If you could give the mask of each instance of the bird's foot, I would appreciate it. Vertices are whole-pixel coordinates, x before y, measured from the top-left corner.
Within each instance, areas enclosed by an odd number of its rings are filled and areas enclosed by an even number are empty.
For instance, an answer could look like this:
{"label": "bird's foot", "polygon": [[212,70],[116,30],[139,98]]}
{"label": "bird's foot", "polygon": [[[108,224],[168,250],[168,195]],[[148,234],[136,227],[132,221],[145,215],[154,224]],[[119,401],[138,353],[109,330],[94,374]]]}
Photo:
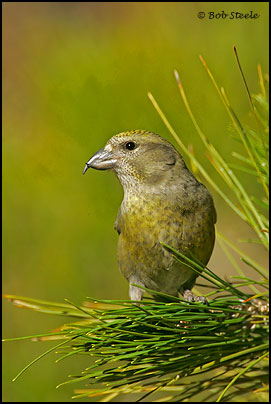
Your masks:
{"label": "bird's foot", "polygon": [[202,302],[204,304],[208,305],[208,303],[207,299],[203,296],[197,296],[192,293],[191,290],[187,289],[186,289],[183,294],[184,299],[188,301],[189,302]]}

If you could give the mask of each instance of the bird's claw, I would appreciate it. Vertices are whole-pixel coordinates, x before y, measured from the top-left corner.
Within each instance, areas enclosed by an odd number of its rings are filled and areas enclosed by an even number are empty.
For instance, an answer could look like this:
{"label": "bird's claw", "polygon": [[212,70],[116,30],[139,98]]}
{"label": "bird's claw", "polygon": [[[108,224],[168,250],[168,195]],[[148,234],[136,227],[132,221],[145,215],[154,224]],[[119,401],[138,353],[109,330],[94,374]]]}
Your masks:
{"label": "bird's claw", "polygon": [[208,305],[208,303],[207,299],[203,296],[197,296],[192,293],[191,290],[187,289],[186,289],[183,294],[184,299],[188,301],[189,302],[202,302],[204,304]]}

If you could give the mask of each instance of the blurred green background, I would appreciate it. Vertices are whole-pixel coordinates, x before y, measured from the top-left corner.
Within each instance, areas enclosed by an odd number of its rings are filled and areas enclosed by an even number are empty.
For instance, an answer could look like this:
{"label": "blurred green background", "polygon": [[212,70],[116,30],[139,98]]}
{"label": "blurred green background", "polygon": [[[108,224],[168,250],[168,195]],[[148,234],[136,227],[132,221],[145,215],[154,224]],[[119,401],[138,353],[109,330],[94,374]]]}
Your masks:
{"label": "blurred green background", "polygon": [[[195,115],[202,129],[227,160],[232,161],[231,152],[241,147],[232,137],[232,129],[226,112],[199,59],[199,54],[203,55],[219,84],[224,86],[233,107],[244,124],[253,125],[248,101],[233,54],[235,43],[251,92],[258,92],[257,62],[266,73],[268,68],[268,2],[200,3],[143,3],[97,2],[13,3],[3,2],[3,285],[3,292],[54,301],[62,301],[65,297],[78,304],[87,297],[120,299],[128,297],[128,284],[119,272],[116,257],[117,234],[112,227],[122,198],[122,188],[112,173],[89,170],[85,176],[81,174],[85,163],[112,135],[126,130],[139,128],[151,130],[174,142],[153,107],[146,94],[150,90],[185,144],[192,143],[196,154],[211,175],[217,177],[204,154],[204,150],[184,107],[173,74],[174,67],[178,70]],[[90,363],[90,358],[71,359],[55,364],[56,355],[52,354],[34,365],[14,383],[10,381],[27,363],[54,344],[24,341],[3,343],[3,401],[37,401],[41,402],[71,401],[72,385],[55,390],[55,386],[66,379],[67,374],[74,374]],[[3,309],[3,337],[13,337],[47,332],[63,323],[63,319],[18,309],[4,300]],[[213,191],[218,213],[217,229],[236,242],[241,238],[253,237],[253,233],[231,212]],[[198,19],[198,12],[222,11],[257,12],[260,18],[244,20]],[[209,266],[221,274],[235,274],[234,270],[217,243]],[[265,265],[267,257],[262,247],[245,243],[242,247]],[[252,192],[259,192],[257,185],[244,175],[240,176]]]}

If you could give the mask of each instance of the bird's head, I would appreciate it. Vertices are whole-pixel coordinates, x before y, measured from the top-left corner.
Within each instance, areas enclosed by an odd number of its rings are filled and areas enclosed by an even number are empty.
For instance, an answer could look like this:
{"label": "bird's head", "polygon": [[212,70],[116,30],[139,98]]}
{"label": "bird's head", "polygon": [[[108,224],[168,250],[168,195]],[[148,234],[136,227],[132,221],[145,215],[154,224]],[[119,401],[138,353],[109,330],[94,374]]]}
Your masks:
{"label": "bird's head", "polygon": [[92,156],[86,164],[83,175],[89,167],[100,170],[111,170],[115,171],[121,183],[125,189],[142,185],[158,187],[168,182],[181,170],[187,171],[185,164],[181,156],[173,146],[167,141],[158,135],[144,130],[133,130],[118,134],[110,138],[104,147]]}

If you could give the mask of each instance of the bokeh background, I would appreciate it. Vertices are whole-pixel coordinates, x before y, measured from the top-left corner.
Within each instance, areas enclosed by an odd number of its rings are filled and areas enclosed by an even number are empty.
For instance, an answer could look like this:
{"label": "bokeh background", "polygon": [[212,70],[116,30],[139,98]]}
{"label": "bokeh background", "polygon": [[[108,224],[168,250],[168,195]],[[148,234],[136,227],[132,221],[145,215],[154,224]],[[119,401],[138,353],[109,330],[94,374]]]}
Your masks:
{"label": "bokeh background", "polygon": [[[234,108],[244,124],[253,125],[248,101],[233,54],[233,44],[237,47],[239,55],[251,92],[258,92],[257,62],[261,64],[264,73],[268,71],[268,2],[205,3],[197,2],[158,3],[120,2],[40,2],[30,3],[3,2],[3,292],[11,294],[61,302],[65,297],[78,304],[88,296],[96,298],[120,299],[128,297],[128,285],[118,270],[116,256],[117,234],[112,227],[122,198],[122,188],[112,173],[89,170],[85,176],[81,174],[85,163],[112,135],[125,130],[141,128],[156,132],[174,143],[147,96],[148,90],[152,93],[185,144],[192,143],[200,161],[212,176],[218,178],[205,156],[204,150],[184,107],[173,74],[173,68],[178,70],[198,122],[209,138],[228,161],[232,161],[231,151],[240,149],[240,145],[232,138],[233,131],[226,112],[199,59],[199,54],[203,55],[219,84],[224,86]],[[3,401],[27,401],[52,402],[71,401],[72,385],[55,390],[56,385],[66,379],[67,374],[75,374],[91,362],[87,357],[76,361],[71,359],[55,364],[56,354],[51,354],[34,365],[14,383],[10,381],[25,365],[52,345],[40,342],[19,341],[3,343]],[[4,300],[3,309],[3,337],[12,337],[42,333],[55,328],[66,320],[15,308]],[[237,243],[239,239],[253,237],[253,233],[229,210],[213,191],[218,214],[217,229]],[[198,19],[198,12],[257,12],[260,18],[244,20]],[[217,243],[209,266],[221,274],[236,274]],[[265,265],[267,258],[262,248],[254,244],[244,244],[240,246]],[[251,191],[257,194],[259,186],[244,174],[239,175]]]}

